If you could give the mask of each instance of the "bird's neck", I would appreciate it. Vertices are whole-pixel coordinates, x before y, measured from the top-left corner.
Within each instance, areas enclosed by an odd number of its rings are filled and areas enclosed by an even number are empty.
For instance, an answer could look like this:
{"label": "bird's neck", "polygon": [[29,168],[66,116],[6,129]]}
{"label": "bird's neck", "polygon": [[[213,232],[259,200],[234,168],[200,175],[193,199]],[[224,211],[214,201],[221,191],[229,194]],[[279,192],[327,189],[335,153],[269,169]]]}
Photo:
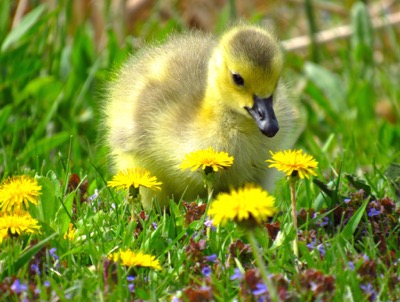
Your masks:
{"label": "bird's neck", "polygon": [[218,91],[218,90],[213,87],[208,86],[208,89],[207,89],[201,104],[200,115],[199,113],[200,118],[204,121],[214,121],[216,122],[220,120],[226,112],[227,110],[226,106],[222,103],[222,97]]}
{"label": "bird's neck", "polygon": [[247,133],[254,128],[254,124],[253,120],[243,115],[238,113],[228,106],[226,100],[230,97],[221,94],[217,87],[212,87],[213,84],[210,83],[203,99],[199,116],[199,123],[203,125],[207,123],[208,127],[217,132],[221,131],[220,135],[227,136],[237,135]]}

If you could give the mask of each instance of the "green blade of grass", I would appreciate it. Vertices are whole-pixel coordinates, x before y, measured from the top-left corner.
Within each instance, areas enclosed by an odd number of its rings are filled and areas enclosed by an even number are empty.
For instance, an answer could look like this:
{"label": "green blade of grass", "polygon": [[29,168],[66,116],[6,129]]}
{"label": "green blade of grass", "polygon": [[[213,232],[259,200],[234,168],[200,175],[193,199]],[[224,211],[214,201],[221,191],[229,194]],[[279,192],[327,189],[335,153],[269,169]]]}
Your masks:
{"label": "green blade of grass", "polygon": [[33,247],[29,248],[22,252],[18,259],[14,262],[11,268],[12,269],[5,269],[2,273],[2,278],[4,278],[16,272],[21,268],[36,254],[41,250],[43,246],[57,235],[59,234],[55,233],[42,240],[35,245]]}
{"label": "green blade of grass", "polygon": [[6,52],[9,48],[23,37],[34,25],[36,23],[39,21],[46,7],[45,5],[40,5],[34,9],[24,17],[20,23],[10,32],[4,40],[4,41],[1,47],[1,52]]}
{"label": "green blade of grass", "polygon": [[368,199],[366,200],[365,200],[361,207],[357,210],[345,226],[339,236],[347,241],[349,240],[356,230],[362,218],[366,208],[369,201],[369,199]]}

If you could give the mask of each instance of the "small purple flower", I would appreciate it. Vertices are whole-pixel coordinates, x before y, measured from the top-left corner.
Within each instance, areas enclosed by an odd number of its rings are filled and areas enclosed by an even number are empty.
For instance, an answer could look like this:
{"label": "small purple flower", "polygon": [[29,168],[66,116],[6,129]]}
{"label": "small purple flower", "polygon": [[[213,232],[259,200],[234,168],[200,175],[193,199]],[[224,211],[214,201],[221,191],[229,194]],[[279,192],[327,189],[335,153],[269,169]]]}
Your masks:
{"label": "small purple flower", "polygon": [[41,272],[39,267],[36,263],[32,263],[30,269],[31,267],[31,271],[37,275],[41,275]]}
{"label": "small purple flower", "polygon": [[206,277],[208,277],[211,273],[211,268],[208,266],[204,266],[202,270],[202,274]]}
{"label": "small purple flower", "polygon": [[322,227],[328,225],[329,223],[329,218],[330,217],[326,216],[322,219],[323,220],[319,222],[318,225]]}
{"label": "small purple flower", "polygon": [[152,222],[152,226],[154,230],[156,230],[158,226],[156,222]]}
{"label": "small purple flower", "polygon": [[130,283],[134,281],[135,277],[133,276],[127,276],[127,278],[126,278],[129,283],[130,281]]}
{"label": "small purple flower", "polygon": [[323,244],[319,244],[317,247],[319,251],[321,257],[322,255],[322,257],[325,256],[326,251],[324,246]]}
{"label": "small purple flower", "polygon": [[90,201],[90,202],[98,198],[99,196],[98,188],[97,190],[96,188],[94,194],[88,197],[88,201]]}
{"label": "small purple flower", "polygon": [[134,288],[135,288],[133,283],[129,283],[128,286],[128,288],[129,292],[133,293],[134,292]]}
{"label": "small purple flower", "polygon": [[[322,220],[317,221],[316,224],[318,226],[325,226],[329,224],[329,218],[330,217],[326,216],[322,218]],[[320,213],[315,212],[312,216],[312,219],[315,219],[318,215]]]}
{"label": "small purple flower", "polygon": [[314,239],[314,240],[306,245],[310,250],[312,250],[316,248],[317,248],[319,252],[322,257],[324,256],[326,252],[325,247],[322,243],[320,244],[319,245],[316,239]]}
{"label": "small purple flower", "polygon": [[253,295],[259,296],[257,295],[262,295],[268,292],[268,290],[267,286],[263,283],[259,283],[256,285],[256,289],[252,291]]}
{"label": "small purple flower", "polygon": [[314,240],[306,245],[308,247],[306,248],[313,249],[316,245],[316,241],[314,238]]}
{"label": "small purple flower", "polygon": [[55,253],[57,249],[55,248],[51,248],[49,251],[50,256],[52,256],[55,260],[59,260],[58,254],[57,256]]}
{"label": "small purple flower", "polygon": [[27,291],[28,287],[26,284],[21,283],[19,279],[16,279],[13,283],[10,288],[14,293],[19,294],[25,291]]}
{"label": "small purple flower", "polygon": [[211,262],[216,263],[217,259],[217,255],[215,254],[213,254],[205,257],[208,262]]}
{"label": "small purple flower", "polygon": [[353,261],[349,261],[348,264],[350,269],[353,271],[355,270],[355,266]]}
{"label": "small purple flower", "polygon": [[217,230],[215,229],[217,228],[213,225],[213,221],[209,219],[209,218],[208,216],[204,222],[204,226],[209,228],[213,231]]}
{"label": "small purple flower", "polygon": [[366,285],[362,284],[360,284],[360,288],[364,291],[364,293],[368,294],[371,300],[374,301],[375,301],[376,297],[376,292],[374,288],[371,284],[372,283],[367,283]]}
{"label": "small purple flower", "polygon": [[175,294],[171,299],[170,301],[173,302],[180,302],[180,300]]}
{"label": "small purple flower", "polygon": [[44,283],[45,288],[46,287],[50,287],[50,281],[46,280]]}
{"label": "small purple flower", "polygon": [[370,208],[370,209],[367,214],[369,216],[367,217],[372,217],[377,216],[381,214],[380,211],[381,210],[377,210],[374,208]]}
{"label": "small purple flower", "polygon": [[51,248],[49,251],[50,256],[54,258],[55,261],[54,266],[57,268],[59,268],[60,264],[59,261],[59,257],[56,253],[57,248],[56,250],[56,248]]}
{"label": "small purple flower", "polygon": [[311,281],[310,283],[311,291],[315,292],[317,290],[318,286],[315,282]]}
{"label": "small purple flower", "polygon": [[350,202],[352,200],[349,198],[345,198],[344,201],[346,204]]}
{"label": "small purple flower", "polygon": [[239,268],[235,268],[234,270],[234,274],[230,277],[230,280],[237,280],[235,279],[241,280],[243,277],[243,275]]}

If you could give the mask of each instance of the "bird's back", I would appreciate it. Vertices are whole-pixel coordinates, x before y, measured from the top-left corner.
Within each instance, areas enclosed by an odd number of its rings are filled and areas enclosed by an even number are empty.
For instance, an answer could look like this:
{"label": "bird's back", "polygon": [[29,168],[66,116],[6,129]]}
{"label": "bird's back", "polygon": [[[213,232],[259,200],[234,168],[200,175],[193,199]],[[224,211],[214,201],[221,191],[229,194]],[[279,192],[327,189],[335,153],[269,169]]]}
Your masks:
{"label": "bird's back", "polygon": [[203,95],[205,89],[207,73],[207,64],[214,42],[210,35],[194,32],[189,35],[182,36],[178,35],[172,37],[164,44],[146,47],[130,58],[118,74],[116,80],[110,85],[109,96],[104,108],[106,123],[108,143],[116,155],[118,169],[124,168],[129,164],[119,158],[119,152],[125,152],[133,154],[138,153],[144,154],[158,144],[165,145],[168,141],[160,142],[158,133],[163,129],[174,127],[179,133],[181,126],[195,114]]}

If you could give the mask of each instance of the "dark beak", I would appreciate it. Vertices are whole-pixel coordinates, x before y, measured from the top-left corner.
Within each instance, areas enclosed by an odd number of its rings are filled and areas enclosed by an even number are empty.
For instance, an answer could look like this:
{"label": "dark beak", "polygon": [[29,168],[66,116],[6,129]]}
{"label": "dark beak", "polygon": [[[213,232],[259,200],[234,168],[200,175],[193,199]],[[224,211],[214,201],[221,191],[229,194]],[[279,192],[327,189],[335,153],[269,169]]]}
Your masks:
{"label": "dark beak", "polygon": [[279,130],[279,125],[273,109],[273,97],[271,96],[267,98],[261,98],[255,95],[253,98],[254,104],[252,108],[244,107],[250,114],[256,122],[261,132],[268,137],[274,137]]}

